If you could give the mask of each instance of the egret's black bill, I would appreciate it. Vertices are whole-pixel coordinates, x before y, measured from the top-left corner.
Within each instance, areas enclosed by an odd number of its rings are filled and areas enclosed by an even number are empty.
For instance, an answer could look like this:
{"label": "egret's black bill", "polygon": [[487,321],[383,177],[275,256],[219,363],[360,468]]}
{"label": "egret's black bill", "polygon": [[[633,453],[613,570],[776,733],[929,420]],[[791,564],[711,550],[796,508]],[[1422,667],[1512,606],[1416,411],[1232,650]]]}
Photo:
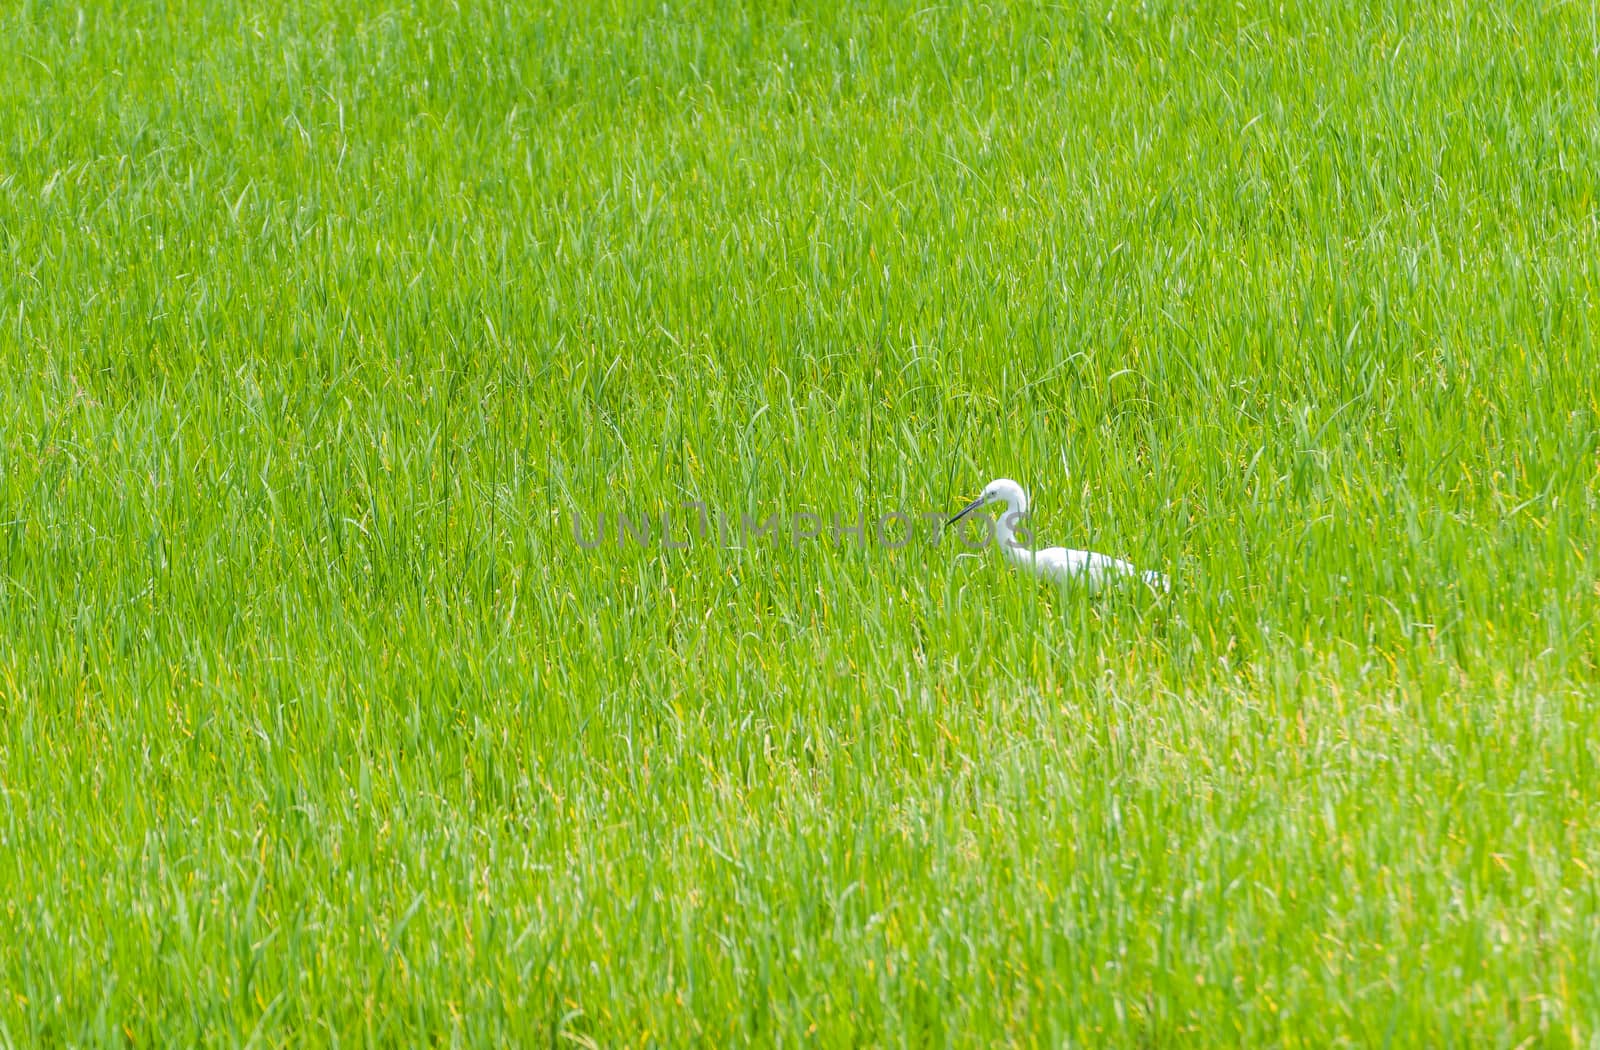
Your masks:
{"label": "egret's black bill", "polygon": [[947,527],[954,524],[976,509],[982,506],[986,502],[984,497],[980,496],[969,504],[962,510],[947,522]]}

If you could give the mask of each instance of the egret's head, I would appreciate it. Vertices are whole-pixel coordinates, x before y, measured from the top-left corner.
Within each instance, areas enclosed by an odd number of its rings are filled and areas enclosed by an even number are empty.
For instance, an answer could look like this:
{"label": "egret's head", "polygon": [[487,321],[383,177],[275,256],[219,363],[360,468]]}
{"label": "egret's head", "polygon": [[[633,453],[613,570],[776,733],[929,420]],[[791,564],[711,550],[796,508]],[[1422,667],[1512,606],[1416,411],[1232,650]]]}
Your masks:
{"label": "egret's head", "polygon": [[1009,512],[1018,515],[1026,513],[1028,505],[1026,492],[1021,485],[1011,479],[1001,478],[990,482],[984,489],[981,495],[964,508],[946,524],[953,524],[973,511],[990,504],[1002,503],[1006,505]]}

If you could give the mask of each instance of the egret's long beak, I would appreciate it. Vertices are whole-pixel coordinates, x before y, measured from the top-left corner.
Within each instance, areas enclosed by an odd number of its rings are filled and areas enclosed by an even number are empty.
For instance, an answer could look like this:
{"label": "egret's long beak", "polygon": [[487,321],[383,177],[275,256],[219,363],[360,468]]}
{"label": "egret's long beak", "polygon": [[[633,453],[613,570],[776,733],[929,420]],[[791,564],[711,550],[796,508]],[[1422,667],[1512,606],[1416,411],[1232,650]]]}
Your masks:
{"label": "egret's long beak", "polygon": [[986,497],[980,496],[969,504],[947,522],[947,527],[954,524],[966,516],[986,503]]}

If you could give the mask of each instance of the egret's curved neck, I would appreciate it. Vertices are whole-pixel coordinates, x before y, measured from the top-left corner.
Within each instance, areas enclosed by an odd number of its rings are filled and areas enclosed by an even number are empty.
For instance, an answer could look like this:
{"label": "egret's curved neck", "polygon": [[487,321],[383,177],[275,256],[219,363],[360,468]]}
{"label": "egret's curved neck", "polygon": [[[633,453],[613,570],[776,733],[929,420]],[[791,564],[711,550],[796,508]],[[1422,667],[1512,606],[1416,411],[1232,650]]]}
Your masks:
{"label": "egret's curved neck", "polygon": [[994,519],[993,530],[996,543],[1007,556],[1016,556],[1024,553],[1024,549],[1015,538],[1015,526],[1026,512],[1026,498],[1014,501],[1008,498],[1005,502],[1005,510]]}

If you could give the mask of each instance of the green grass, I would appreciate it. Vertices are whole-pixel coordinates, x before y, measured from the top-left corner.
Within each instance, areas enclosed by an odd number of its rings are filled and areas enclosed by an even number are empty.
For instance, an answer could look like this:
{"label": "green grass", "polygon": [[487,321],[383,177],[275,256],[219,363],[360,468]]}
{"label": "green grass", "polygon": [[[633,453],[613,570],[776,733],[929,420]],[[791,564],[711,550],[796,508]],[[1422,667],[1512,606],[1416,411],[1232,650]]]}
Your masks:
{"label": "green grass", "polygon": [[[19,3],[0,14],[0,1044],[724,1043],[1105,1046],[1597,1046],[1600,1009],[1600,30],[1591,3],[965,5],[599,2],[527,12],[509,3]],[[1041,540],[1104,550],[1174,575],[1171,597],[1063,593],[952,547],[829,542],[580,548],[571,518],[707,504],[728,516],[953,511],[997,474],[1030,486]]]}

